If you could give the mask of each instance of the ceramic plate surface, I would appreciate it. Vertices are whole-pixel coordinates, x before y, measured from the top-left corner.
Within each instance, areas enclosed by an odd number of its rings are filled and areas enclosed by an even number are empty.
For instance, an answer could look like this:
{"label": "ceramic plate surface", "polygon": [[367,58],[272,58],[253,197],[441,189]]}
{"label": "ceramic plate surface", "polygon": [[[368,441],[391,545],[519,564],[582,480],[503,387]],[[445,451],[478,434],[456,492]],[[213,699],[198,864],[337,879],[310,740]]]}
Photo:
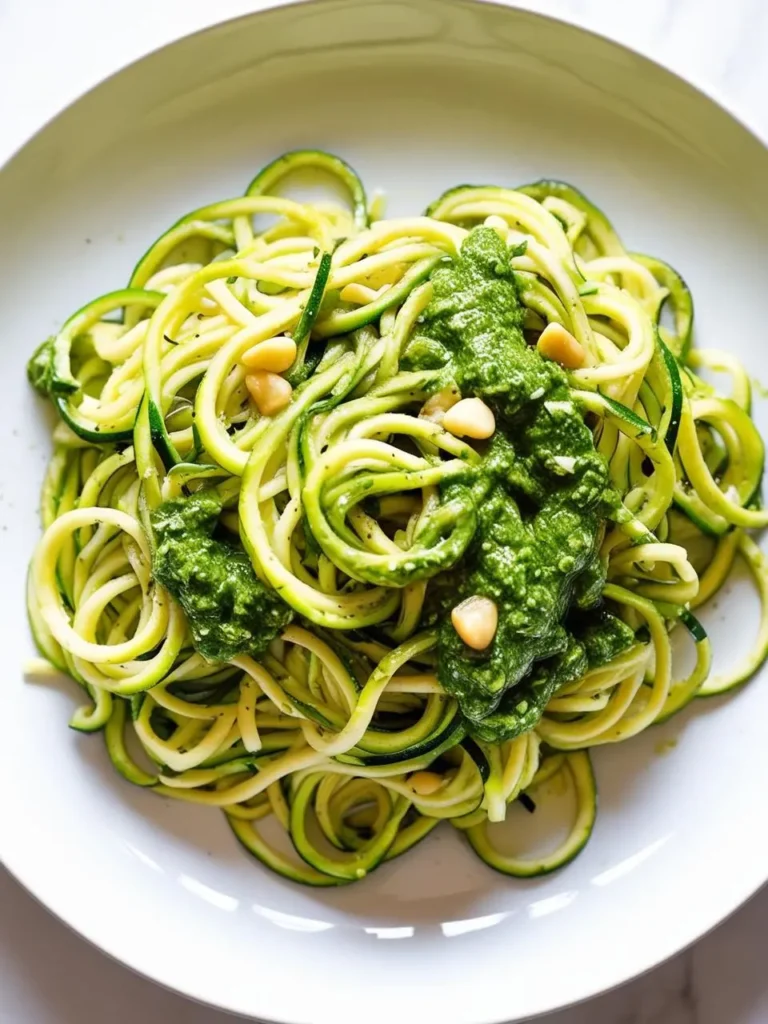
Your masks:
{"label": "ceramic plate surface", "polygon": [[[0,292],[3,372],[0,378],[0,551],[3,648],[0,853],[10,870],[49,908],[103,950],[153,979],[200,1000],[269,1021],[321,1024],[418,1024],[439,1015],[454,1024],[517,1020],[580,1000],[652,967],[720,921],[765,881],[768,679],[759,679],[729,699],[704,702],[631,742],[595,753],[601,805],[594,837],[580,858],[557,875],[523,883],[494,874],[445,826],[409,855],[347,890],[309,891],[274,876],[243,853],[218,812],[167,801],[130,786],[113,773],[101,741],[66,729],[77,693],[23,681],[21,664],[31,652],[22,597],[27,560],[38,535],[38,490],[49,449],[49,432],[23,376],[31,348],[91,296],[120,286],[149,242],[177,217],[206,202],[240,194],[258,167],[287,148],[311,146],[339,152],[357,168],[368,187],[387,190],[391,215],[416,213],[445,188],[464,181],[515,185],[547,175],[572,181],[608,213],[631,249],[659,254],[684,273],[697,301],[698,343],[733,349],[756,375],[768,380],[768,350],[763,339],[768,225],[768,152],[713,101],[654,64],[600,38],[533,14],[460,0],[327,1],[261,13],[183,40],[142,60],[99,86],[47,126],[0,173]],[[737,581],[706,616],[720,667],[751,643],[758,617],[746,585]]]}

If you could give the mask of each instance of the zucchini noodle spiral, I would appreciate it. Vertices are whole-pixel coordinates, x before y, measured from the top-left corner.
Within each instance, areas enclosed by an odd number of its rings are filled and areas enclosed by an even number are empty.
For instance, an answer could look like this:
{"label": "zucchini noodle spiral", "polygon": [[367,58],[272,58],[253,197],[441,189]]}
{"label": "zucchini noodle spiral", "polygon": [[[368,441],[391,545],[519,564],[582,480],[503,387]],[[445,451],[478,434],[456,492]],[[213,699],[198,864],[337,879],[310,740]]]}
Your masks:
{"label": "zucchini noodle spiral", "polygon": [[[83,732],[102,732],[112,764],[125,779],[167,797],[221,807],[239,841],[268,867],[300,883],[321,886],[345,885],[411,848],[444,819],[456,826],[483,860],[505,874],[524,877],[552,871],[576,855],[592,833],[597,805],[589,748],[622,741],[679,711],[695,697],[719,694],[749,679],[768,653],[766,563],[748,531],[768,525],[760,497],[764,447],[750,415],[750,381],[742,364],[727,352],[692,349],[693,305],[683,279],[659,259],[627,252],[606,217],[571,186],[550,180],[515,189],[463,186],[445,193],[422,216],[381,220],[352,168],[329,154],[301,150],[279,158],[257,175],[244,196],[203,207],[178,220],[139,260],[127,285],[85,305],[31,359],[30,379],[55,405],[54,450],[42,491],[43,535],[29,569],[28,614],[39,654],[34,671],[67,673],[88,698],[69,723]],[[497,233],[505,248],[527,347],[544,354],[553,330],[578,356],[565,366],[569,401],[550,401],[551,413],[574,407],[599,457],[614,504],[602,504],[594,556],[599,588],[593,606],[606,610],[631,641],[558,682],[520,673],[531,685],[514,709],[515,723],[493,741],[460,692],[443,685],[441,640],[452,612],[450,590],[479,529],[482,502],[471,488],[486,464],[493,414],[484,433],[458,428],[458,399],[480,401],[436,365],[410,358],[435,307],[438,276],[455,265],[476,228]],[[724,675],[712,677],[710,642],[693,612],[721,588],[739,555],[747,564],[762,603],[759,635],[751,652]],[[556,781],[573,794],[573,820],[562,844],[542,855],[509,852],[496,829],[516,799],[532,812]],[[210,599],[199,622],[166,577],[174,543],[183,543],[193,509],[200,553],[183,570],[200,603],[208,565],[221,560],[220,593],[246,595],[226,608]],[[298,170],[334,178],[348,203],[303,203],[277,195],[285,177]],[[684,679],[674,675],[669,635],[679,624],[690,632],[696,664]],[[704,369],[730,375],[730,395],[724,398],[698,374]],[[562,653],[563,606],[554,625],[555,645],[536,659]],[[553,469],[567,479],[577,459],[557,455]],[[249,632],[272,631],[261,646],[239,642]]]}

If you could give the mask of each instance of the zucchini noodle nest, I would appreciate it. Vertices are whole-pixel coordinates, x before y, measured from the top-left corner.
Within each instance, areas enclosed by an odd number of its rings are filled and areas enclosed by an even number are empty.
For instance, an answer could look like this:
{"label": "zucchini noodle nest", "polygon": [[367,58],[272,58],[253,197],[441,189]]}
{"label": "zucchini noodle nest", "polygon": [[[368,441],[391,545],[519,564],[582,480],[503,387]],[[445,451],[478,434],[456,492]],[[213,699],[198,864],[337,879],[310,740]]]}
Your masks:
{"label": "zucchini noodle nest", "polygon": [[[596,793],[589,749],[629,738],[676,713],[695,697],[721,693],[749,679],[768,650],[765,565],[749,531],[768,524],[760,498],[764,446],[750,416],[751,388],[743,365],[727,352],[691,349],[693,306],[683,279],[659,259],[627,252],[606,217],[572,186],[549,180],[518,188],[460,186],[444,194],[421,216],[385,220],[348,164],[323,152],[298,150],[261,170],[244,196],[203,206],[177,221],[139,260],[127,285],[87,303],[34,352],[28,377],[58,413],[42,499],[43,534],[29,570],[28,613],[39,654],[32,671],[68,674],[88,696],[69,724],[78,731],[103,733],[110,758],[123,778],[167,797],[220,807],[239,841],[268,867],[297,882],[326,887],[355,881],[415,845],[444,819],[459,829],[482,860],[510,876],[532,876],[559,868],[583,848],[595,823]],[[692,612],[720,589],[739,555],[747,565],[762,600],[759,634],[751,651],[724,675],[710,676],[710,640]],[[531,813],[557,791],[572,804],[566,837],[542,853],[525,850],[525,814],[500,826],[514,800]],[[303,203],[276,194],[295,171],[330,179],[346,201]],[[683,679],[673,673],[669,634],[680,624],[696,648],[693,670]],[[730,395],[724,398],[698,374],[703,369],[730,375]]]}

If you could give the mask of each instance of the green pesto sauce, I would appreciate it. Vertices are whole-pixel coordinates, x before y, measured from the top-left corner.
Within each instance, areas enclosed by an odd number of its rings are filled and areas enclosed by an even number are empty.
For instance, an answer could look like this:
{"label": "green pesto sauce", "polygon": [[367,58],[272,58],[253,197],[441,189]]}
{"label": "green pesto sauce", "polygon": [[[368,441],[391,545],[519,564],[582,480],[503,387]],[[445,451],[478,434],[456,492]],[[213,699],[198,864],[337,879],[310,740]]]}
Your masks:
{"label": "green pesto sauce", "polygon": [[40,343],[27,363],[27,377],[33,388],[45,397],[49,396],[52,389],[53,375],[53,336]]}
{"label": "green pesto sauce", "polygon": [[196,650],[210,660],[227,661],[240,654],[260,655],[293,617],[293,610],[258,579],[246,553],[232,541],[214,536],[222,506],[215,492],[208,491],[163,503],[150,515],[157,543],[153,561],[153,575],[179,602],[186,615]]}
{"label": "green pesto sauce", "polygon": [[[586,609],[600,600],[605,575],[596,553],[600,526],[612,501],[606,463],[595,450],[591,433],[572,399],[565,372],[526,343],[523,333],[523,310],[508,252],[495,230],[482,227],[470,232],[456,261],[432,274],[433,298],[403,359],[407,366],[441,365],[463,394],[481,397],[493,408],[498,426],[479,471],[470,471],[479,524],[460,566],[436,587],[430,616],[439,623],[439,680],[457,700],[473,734],[490,742],[508,739],[534,727],[552,693],[587,670],[602,623],[596,618],[587,637],[582,626],[577,637],[564,621],[572,605]],[[493,599],[499,610],[497,634],[488,649],[477,653],[464,645],[451,625],[449,608],[476,593]],[[632,644],[632,630],[617,633],[612,624],[613,647],[606,636],[605,650]]]}
{"label": "green pesto sauce", "polygon": [[607,664],[637,641],[634,631],[620,619],[603,609],[595,609],[586,614],[577,611],[570,614],[568,618],[568,627],[584,647],[589,669],[595,669]]}

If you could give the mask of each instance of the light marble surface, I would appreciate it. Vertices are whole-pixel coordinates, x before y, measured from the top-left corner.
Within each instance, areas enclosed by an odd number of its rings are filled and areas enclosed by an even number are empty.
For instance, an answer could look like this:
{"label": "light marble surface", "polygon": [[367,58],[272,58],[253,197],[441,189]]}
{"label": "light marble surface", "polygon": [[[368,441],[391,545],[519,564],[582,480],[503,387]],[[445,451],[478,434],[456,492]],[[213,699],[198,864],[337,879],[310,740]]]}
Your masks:
{"label": "light marble surface", "polygon": [[[217,20],[258,8],[259,0],[59,0],[0,0],[0,163],[39,126],[73,98],[119,66],[168,41]],[[235,1019],[188,1002],[128,972],[77,937],[40,907],[5,874],[0,872],[0,1023],[5,1024],[162,1024],[171,1019],[193,1024],[225,1024]],[[631,45],[680,72],[723,102],[768,141],[768,68],[763,57],[768,45],[768,4],[763,0],[603,0],[527,0],[518,5],[557,15]],[[768,944],[768,890],[764,890],[734,917],[694,947],[643,978],[591,1002],[548,1018],[553,1024],[768,1024],[768,978],[765,967]]]}

